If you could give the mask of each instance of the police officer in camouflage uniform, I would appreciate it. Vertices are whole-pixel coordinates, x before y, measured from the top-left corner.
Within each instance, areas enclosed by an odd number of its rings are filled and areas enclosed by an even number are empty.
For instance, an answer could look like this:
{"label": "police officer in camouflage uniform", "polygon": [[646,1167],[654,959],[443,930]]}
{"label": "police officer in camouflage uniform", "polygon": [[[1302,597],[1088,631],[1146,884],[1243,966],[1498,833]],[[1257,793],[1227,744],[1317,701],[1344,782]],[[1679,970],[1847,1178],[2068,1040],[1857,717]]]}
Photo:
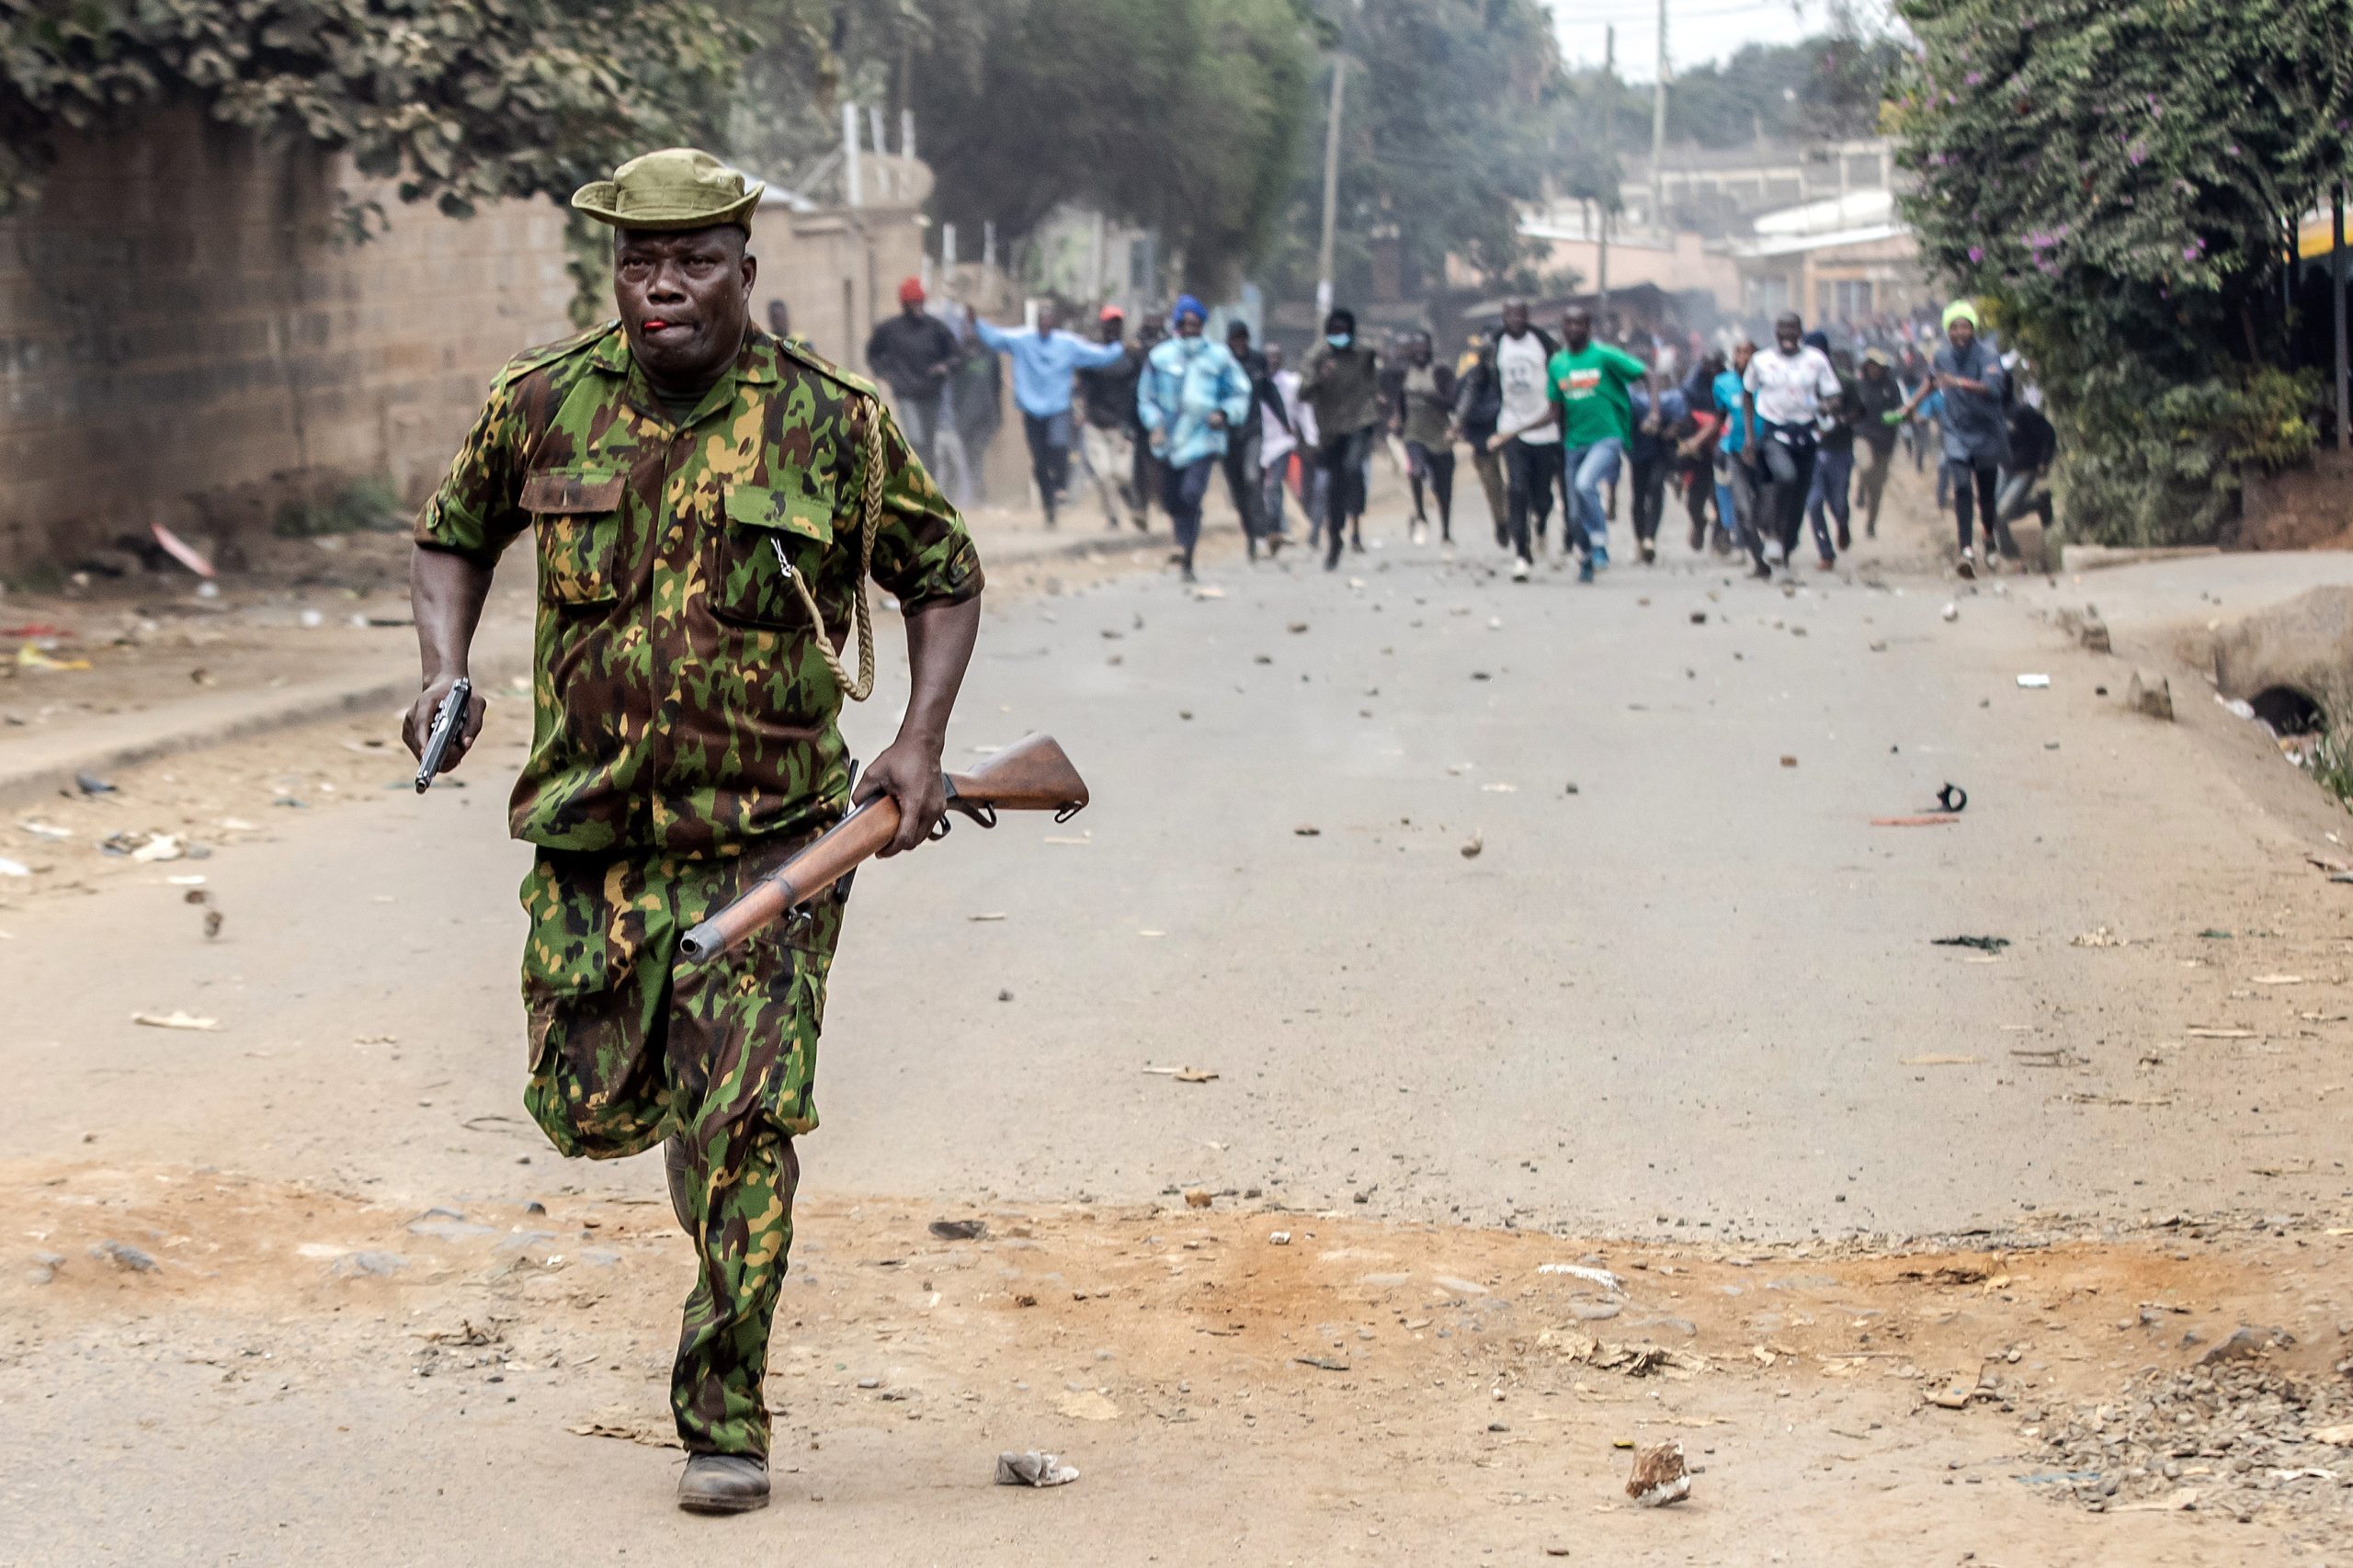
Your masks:
{"label": "police officer in camouflage uniform", "polygon": [[[460,676],[499,553],[528,528],[538,558],[533,742],[511,801],[512,832],[538,847],[521,895],[531,924],[522,967],[529,1040],[528,1108],[563,1155],[621,1158],[665,1142],[674,1203],[699,1258],[675,1365],[671,1403],[688,1460],[677,1500],[689,1510],[733,1513],[766,1506],[769,1424],[763,1393],[769,1329],[791,1236],[797,1138],[817,1125],[811,1087],[827,976],[844,911],[832,896],[701,969],[674,968],[677,938],[840,816],[850,801],[850,767],[835,721],[845,694],[860,697],[839,655],[854,625],[872,670],[863,608],[868,573],[904,607],[913,692],[898,736],[858,781],[859,799],[891,794],[904,816],[890,855],[921,844],[942,815],[944,731],[976,638],[983,574],[965,526],[904,442],[872,385],[752,326],[748,221],[762,188],[699,151],[643,155],[575,195],[573,205],[613,228],[617,321],[513,360],[416,526],[412,579],[425,681],[404,727],[414,751]],[[456,766],[482,727],[479,696],[444,767]]]}

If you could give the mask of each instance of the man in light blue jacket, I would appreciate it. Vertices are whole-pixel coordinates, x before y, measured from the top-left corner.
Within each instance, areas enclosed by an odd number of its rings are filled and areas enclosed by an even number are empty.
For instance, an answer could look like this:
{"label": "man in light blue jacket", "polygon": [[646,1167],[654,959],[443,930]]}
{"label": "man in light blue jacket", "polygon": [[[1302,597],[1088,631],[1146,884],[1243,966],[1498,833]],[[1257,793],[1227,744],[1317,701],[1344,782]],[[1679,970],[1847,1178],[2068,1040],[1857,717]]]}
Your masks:
{"label": "man in light blue jacket", "polygon": [[1207,312],[1199,300],[1188,294],[1179,298],[1171,315],[1174,336],[1153,349],[1138,385],[1138,412],[1153,452],[1165,473],[1165,504],[1171,514],[1183,582],[1192,583],[1203,501],[1227,449],[1228,429],[1253,413],[1252,381],[1227,348],[1202,335]]}
{"label": "man in light blue jacket", "polygon": [[1075,435],[1072,410],[1074,376],[1077,370],[1100,369],[1117,362],[1126,352],[1121,345],[1090,343],[1070,332],[1058,330],[1058,310],[1050,300],[1039,305],[1036,331],[1009,332],[974,314],[972,322],[977,337],[991,350],[1008,355],[1013,361],[1015,401],[1020,409],[1047,527],[1055,527],[1058,503],[1068,483],[1070,455]]}

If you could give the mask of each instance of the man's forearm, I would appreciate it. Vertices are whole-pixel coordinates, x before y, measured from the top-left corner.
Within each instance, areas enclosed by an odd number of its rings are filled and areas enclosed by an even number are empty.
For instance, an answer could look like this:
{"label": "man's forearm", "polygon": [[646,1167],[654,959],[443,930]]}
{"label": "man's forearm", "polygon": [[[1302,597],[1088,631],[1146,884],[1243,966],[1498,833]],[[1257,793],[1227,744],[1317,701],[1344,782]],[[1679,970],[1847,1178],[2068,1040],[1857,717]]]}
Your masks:
{"label": "man's forearm", "polygon": [[426,683],[464,675],[468,672],[470,649],[493,578],[493,569],[455,551],[418,544],[412,551],[412,603],[417,630],[423,676]]}
{"label": "man's forearm", "polygon": [[905,621],[911,669],[911,693],[900,733],[902,739],[919,739],[936,753],[944,747],[947,727],[976,642],[981,617],[981,600],[978,595],[957,603],[930,606],[908,615]]}

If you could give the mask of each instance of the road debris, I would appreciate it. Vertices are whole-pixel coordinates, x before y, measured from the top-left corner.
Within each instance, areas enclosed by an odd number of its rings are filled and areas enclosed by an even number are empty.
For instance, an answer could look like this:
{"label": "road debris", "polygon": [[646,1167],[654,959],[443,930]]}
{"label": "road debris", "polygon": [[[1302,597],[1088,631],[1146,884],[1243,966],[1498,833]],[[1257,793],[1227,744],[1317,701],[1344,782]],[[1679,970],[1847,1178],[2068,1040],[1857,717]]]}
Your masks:
{"label": "road debris", "polygon": [[2051,677],[2048,674],[2029,673],[2017,676],[2017,686],[2022,689],[2048,689],[2051,686]]}
{"label": "road debris", "polygon": [[118,1268],[126,1272],[145,1273],[157,1271],[158,1266],[153,1256],[139,1248],[110,1238],[92,1245],[88,1250],[91,1256],[110,1262]]}
{"label": "road debris", "polygon": [[1797,756],[1785,754],[1779,757],[1779,766],[1784,768],[1795,769],[1800,764]]}
{"label": "road debris", "polygon": [[1983,1059],[1972,1055],[1949,1054],[1927,1054],[1899,1059],[1899,1064],[1909,1067],[1952,1066],[1981,1064]]}
{"label": "road debris", "polygon": [[1870,825],[1876,827],[1894,827],[1901,828],[1954,825],[1961,820],[1957,814],[1944,812],[1874,818],[1870,819]]}
{"label": "road debris", "polygon": [[1350,1362],[1337,1357],[1323,1356],[1302,1356],[1293,1358],[1295,1363],[1319,1369],[1336,1372],[1346,1372],[1351,1369]]}
{"label": "road debris", "polygon": [[2184,1029],[2185,1037],[2192,1039],[2227,1040],[2259,1039],[2257,1031],[2245,1028],[2208,1026],[2191,1026]]}
{"label": "road debris", "polygon": [[1476,859],[1483,850],[1483,833],[1475,831],[1471,839],[1461,846],[1460,853],[1464,859]]}
{"label": "road debris", "polygon": [[30,877],[33,873],[30,868],[23,863],[10,858],[0,858],[0,876],[21,878]]}
{"label": "road debris", "polygon": [[2128,685],[2124,700],[2128,708],[2145,716],[2165,722],[2173,722],[2176,713],[2168,679],[2162,676],[2146,675],[2135,669]]}
{"label": "road debris", "polygon": [[1960,612],[1957,603],[1949,601],[1941,609],[1941,617],[1947,623],[1957,621]]}
{"label": "road debris", "polygon": [[74,836],[72,829],[42,822],[28,820],[19,823],[18,826],[24,831],[39,838],[52,841],[63,841]]}
{"label": "road debris", "polygon": [[1191,1188],[1186,1190],[1183,1195],[1188,1207],[1193,1209],[1211,1209],[1213,1205],[1214,1198],[1211,1192],[1204,1188]]}
{"label": "road debris", "polygon": [[1290,1231],[1277,1231],[1269,1233],[1267,1239],[1269,1245],[1287,1246],[1291,1244],[1292,1234]]}
{"label": "road debris", "polygon": [[1004,912],[987,912],[972,914],[967,917],[972,923],[995,923],[1005,921],[1007,917]]}
{"label": "road debris", "polygon": [[1995,936],[1978,935],[1961,935],[1932,939],[1930,945],[1971,949],[1989,953],[1997,953],[2011,945],[2009,939]]}
{"label": "road debris", "polygon": [[2087,949],[2116,948],[2130,946],[2129,940],[2112,933],[2109,927],[2102,926],[2090,932],[2080,934],[2071,939],[2070,946]]}
{"label": "road debris", "polygon": [[1680,1441],[1673,1440],[1639,1451],[1624,1490],[1642,1507],[1659,1507],[1688,1498],[1692,1482]]}
{"label": "road debris", "polygon": [[1984,1392],[1980,1374],[1957,1374],[1923,1392],[1923,1397],[1927,1403],[1942,1409],[1962,1410]]}
{"label": "road debris", "polygon": [[175,1010],[167,1014],[136,1012],[131,1016],[134,1024],[167,1029],[199,1031],[218,1031],[222,1027],[217,1019],[192,1016],[181,1010]]}
{"label": "road debris", "polygon": [[214,565],[162,523],[151,523],[151,533],[160,546],[178,562],[203,579],[214,579],[217,574]]}
{"label": "road debris", "polygon": [[938,1239],[950,1241],[973,1241],[985,1239],[988,1233],[987,1222],[979,1219],[961,1219],[957,1220],[934,1220],[927,1227],[929,1234]]}
{"label": "road debris", "polygon": [[566,1428],[574,1435],[624,1440],[649,1447],[678,1449],[683,1447],[672,1422],[654,1420],[631,1409],[618,1407],[588,1417]]}
{"label": "road debris", "polygon": [[1080,1479],[1080,1471],[1054,1454],[1035,1450],[1018,1452],[1007,1451],[999,1454],[995,1462],[995,1481],[996,1484],[1044,1488],[1067,1484]]}
{"label": "road debris", "polygon": [[183,858],[187,850],[176,835],[163,834],[150,835],[145,843],[131,851],[130,857],[133,861],[142,863],[160,863]]}
{"label": "road debris", "polygon": [[2261,1353],[2268,1335],[2245,1328],[2229,1342],[2247,1346],[2245,1358],[2228,1358],[2170,1371],[2145,1369],[2115,1393],[2076,1407],[2033,1413],[2053,1480],[2063,1482],[2076,1502],[2095,1511],[2170,1511],[2193,1506],[2200,1513],[2245,1521],[2273,1510],[2335,1516],[2341,1513],[2342,1476],[2327,1463],[2339,1459],[2323,1424],[2353,1415],[2353,1391],[2341,1377],[2304,1379],[2271,1364]]}
{"label": "road debris", "polygon": [[1141,1070],[1147,1074],[1167,1076],[1180,1083],[1199,1084],[1216,1081],[1220,1075],[1217,1072],[1187,1065],[1183,1066],[1146,1066]]}
{"label": "road debris", "polygon": [[1571,1334],[1558,1338],[1549,1330],[1539,1337],[1539,1344],[1557,1344],[1560,1357],[1600,1370],[1617,1371],[1633,1379],[1658,1374],[1684,1380],[1708,1369],[1704,1357],[1654,1344],[1632,1342],[1607,1342],[1595,1337]]}
{"label": "road debris", "polygon": [[1625,1288],[1620,1277],[1606,1269],[1584,1265],[1558,1263],[1548,1263],[1538,1266],[1538,1274],[1547,1276],[1565,1276],[1580,1279],[1618,1294],[1626,1294]]}
{"label": "road debris", "polygon": [[77,772],[75,776],[76,788],[85,795],[96,796],[117,792],[117,786],[110,782],[85,772]]}
{"label": "road debris", "polygon": [[1301,824],[1294,827],[1292,831],[1295,836],[1307,837],[1314,837],[1322,835],[1320,827],[1311,824]]}

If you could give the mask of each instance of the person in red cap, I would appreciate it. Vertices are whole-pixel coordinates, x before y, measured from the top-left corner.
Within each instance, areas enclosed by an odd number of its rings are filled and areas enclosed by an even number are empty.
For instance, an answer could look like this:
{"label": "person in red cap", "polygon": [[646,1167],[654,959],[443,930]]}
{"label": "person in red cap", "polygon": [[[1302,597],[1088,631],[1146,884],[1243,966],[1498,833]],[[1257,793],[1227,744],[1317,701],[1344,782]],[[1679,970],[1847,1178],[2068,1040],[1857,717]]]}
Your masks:
{"label": "person in red cap", "polygon": [[900,313],[877,324],[866,348],[866,358],[871,372],[890,388],[900,426],[927,472],[935,467],[945,387],[959,353],[955,332],[926,311],[926,292],[919,278],[909,277],[899,288]]}

